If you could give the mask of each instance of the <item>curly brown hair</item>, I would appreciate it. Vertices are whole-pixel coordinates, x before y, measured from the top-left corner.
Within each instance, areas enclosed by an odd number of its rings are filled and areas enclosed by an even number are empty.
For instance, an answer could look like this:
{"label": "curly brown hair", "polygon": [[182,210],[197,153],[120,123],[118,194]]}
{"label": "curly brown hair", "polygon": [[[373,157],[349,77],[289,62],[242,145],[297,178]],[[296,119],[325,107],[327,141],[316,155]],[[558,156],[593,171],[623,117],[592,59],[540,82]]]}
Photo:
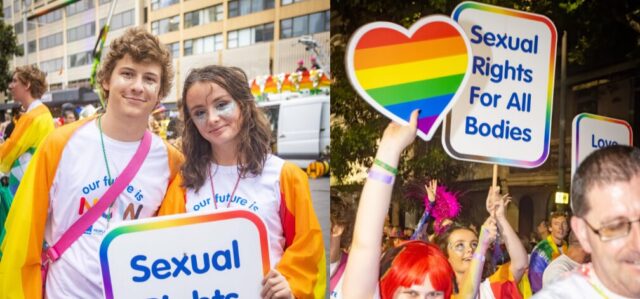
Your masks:
{"label": "curly brown hair", "polygon": [[184,124],[182,150],[186,158],[182,168],[183,182],[183,188],[194,188],[197,192],[204,183],[209,171],[210,162],[214,160],[210,143],[200,135],[190,114],[186,102],[187,92],[195,83],[202,82],[214,83],[226,90],[240,107],[242,124],[238,136],[238,172],[241,177],[245,177],[250,174],[256,176],[261,174],[268,154],[270,150],[271,131],[270,126],[263,112],[259,110],[251,93],[246,74],[240,68],[211,65],[201,68],[193,69],[186,78],[182,94]]}
{"label": "curly brown hair", "polygon": [[35,99],[40,99],[47,89],[46,74],[40,70],[37,66],[29,65],[17,67],[14,73],[20,82],[25,85],[29,85],[29,89],[31,96]]}
{"label": "curly brown hair", "polygon": [[115,39],[111,42],[109,50],[102,61],[101,66],[97,74],[97,81],[100,86],[100,91],[103,99],[107,100],[109,96],[109,91],[102,88],[102,84],[110,79],[112,73],[118,61],[128,54],[137,63],[158,63],[161,67],[161,78],[159,94],[159,99],[164,98],[170,90],[174,75],[172,61],[170,53],[166,47],[161,43],[157,37],[139,27],[129,28],[121,37]]}
{"label": "curly brown hair", "polygon": [[355,212],[355,208],[356,204],[351,200],[344,196],[340,196],[337,194],[330,194],[330,220],[331,226],[340,225],[344,229],[340,239],[340,248],[345,250],[349,249],[351,244],[356,213]]}

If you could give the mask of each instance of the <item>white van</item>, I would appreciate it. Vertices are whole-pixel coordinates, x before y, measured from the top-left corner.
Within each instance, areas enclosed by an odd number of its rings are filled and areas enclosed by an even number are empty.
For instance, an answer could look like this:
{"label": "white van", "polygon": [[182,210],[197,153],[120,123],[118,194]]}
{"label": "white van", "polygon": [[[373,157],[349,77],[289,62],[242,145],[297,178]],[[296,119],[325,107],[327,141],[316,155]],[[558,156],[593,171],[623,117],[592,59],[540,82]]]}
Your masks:
{"label": "white van", "polygon": [[306,168],[311,162],[322,159],[328,159],[328,153],[330,141],[330,95],[315,95],[272,102],[262,102],[257,105],[265,112],[270,122],[275,143],[273,147],[274,153],[280,157],[296,164],[302,168]]}

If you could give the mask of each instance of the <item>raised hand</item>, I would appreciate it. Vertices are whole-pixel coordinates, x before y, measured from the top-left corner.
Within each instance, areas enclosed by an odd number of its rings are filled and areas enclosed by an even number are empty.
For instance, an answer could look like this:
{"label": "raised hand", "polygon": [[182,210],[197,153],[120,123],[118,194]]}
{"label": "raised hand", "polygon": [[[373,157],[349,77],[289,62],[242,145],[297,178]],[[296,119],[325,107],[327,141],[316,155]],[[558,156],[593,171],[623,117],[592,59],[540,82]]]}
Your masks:
{"label": "raised hand", "polygon": [[427,194],[428,200],[432,203],[434,202],[436,198],[437,184],[437,180],[433,179],[429,182],[429,183],[425,185],[425,189]]}
{"label": "raised hand", "polygon": [[482,226],[481,229],[479,238],[480,242],[487,246],[496,240],[497,232],[496,218],[490,216],[486,220]]}
{"label": "raised hand", "polygon": [[403,150],[415,140],[417,129],[417,121],[419,113],[419,109],[417,109],[412,112],[410,120],[408,125],[402,125],[392,122],[388,125],[383,134],[380,145],[381,148],[385,147],[386,148],[395,149],[399,153]]}

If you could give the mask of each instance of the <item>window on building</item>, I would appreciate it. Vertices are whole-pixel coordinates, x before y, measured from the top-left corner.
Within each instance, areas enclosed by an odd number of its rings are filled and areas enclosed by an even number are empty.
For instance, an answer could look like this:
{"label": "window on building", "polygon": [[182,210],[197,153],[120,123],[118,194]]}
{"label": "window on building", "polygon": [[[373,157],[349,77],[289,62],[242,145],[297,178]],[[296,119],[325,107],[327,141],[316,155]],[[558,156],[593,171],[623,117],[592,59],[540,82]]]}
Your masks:
{"label": "window on building", "polygon": [[18,13],[20,11],[21,5],[21,0],[14,0],[13,5],[14,9],[13,11],[14,13]]}
{"label": "window on building", "polygon": [[42,50],[54,47],[62,44],[63,37],[62,36],[62,32],[60,32],[47,36],[43,37],[39,39],[39,46],[40,50]]}
{"label": "window on building", "polygon": [[305,0],[281,0],[281,6],[289,5],[295,3],[301,2]]}
{"label": "window on building", "polygon": [[179,3],[179,0],[151,0],[151,10],[155,10],[170,6],[175,4]]}
{"label": "window on building", "polygon": [[95,36],[95,23],[93,22],[92,22],[81,25],[67,30],[67,42],[71,42],[82,39]]}
{"label": "window on building", "polygon": [[78,53],[75,54],[69,55],[68,59],[69,63],[69,68],[77,67],[79,66],[88,65],[92,63],[92,51],[87,51]]}
{"label": "window on building", "polygon": [[100,0],[99,3],[100,5],[112,2],[112,0]]}
{"label": "window on building", "polygon": [[54,59],[53,59],[41,62],[39,67],[43,72],[48,73],[53,73],[58,72],[63,69],[63,59],[61,58],[56,58]]}
{"label": "window on building", "polygon": [[265,24],[233,31],[229,31],[227,38],[228,40],[227,48],[234,48],[246,46],[260,42],[269,41],[273,40],[273,36],[274,26],[272,22]]}
{"label": "window on building", "polygon": [[47,24],[52,23],[58,21],[62,19],[62,12],[61,8],[56,10],[48,13],[42,16],[38,17],[38,22],[41,24]]}
{"label": "window on building", "polygon": [[62,83],[58,83],[54,84],[50,84],[49,87],[49,91],[62,90]]}
{"label": "window on building", "polygon": [[175,43],[168,44],[167,47],[170,53],[172,58],[178,58],[179,56],[179,42],[173,42]]}
{"label": "window on building", "polygon": [[37,48],[36,46],[37,46],[36,42],[34,39],[33,41],[29,41],[28,44],[28,53],[32,53],[36,52]]}
{"label": "window on building", "polygon": [[84,78],[86,79],[81,79],[77,80],[69,81],[68,86],[68,88],[74,88],[87,87],[91,87],[90,84],[90,79],[88,78]]}
{"label": "window on building", "polygon": [[151,26],[152,30],[152,34],[156,35],[163,34],[169,32],[175,31],[179,29],[179,16],[177,15],[172,17],[171,17],[159,20],[159,21],[152,22]]}
{"label": "window on building", "polygon": [[194,39],[184,41],[184,56],[195,55],[205,53],[209,53],[217,51],[222,50],[222,34],[217,34]]}
{"label": "window on building", "polygon": [[66,16],[68,17],[85,11],[90,9],[94,7],[94,1],[92,0],[81,0],[73,4],[66,6]]}
{"label": "window on building", "polygon": [[229,18],[234,17],[245,15],[269,9],[274,8],[274,0],[233,0],[228,2]]}
{"label": "window on building", "polygon": [[8,19],[12,17],[12,13],[11,6],[8,6],[3,9],[3,14],[5,19]]}
{"label": "window on building", "polygon": [[[115,30],[133,25],[134,19],[134,9],[130,9],[132,10],[125,11],[121,13],[113,15],[112,20],[110,26],[110,30]],[[100,20],[100,27],[101,29],[104,25],[106,21],[106,17],[101,19]]]}
{"label": "window on building", "polygon": [[187,13],[186,12],[184,16],[185,28],[187,28],[207,24],[213,22],[222,20],[222,4],[213,6],[198,10]]}
{"label": "window on building", "polygon": [[[23,25],[22,20],[14,25],[14,29],[16,34],[22,34],[23,32]],[[27,21],[27,26],[29,31],[35,29],[35,24],[31,21]]]}
{"label": "window on building", "polygon": [[281,20],[280,33],[280,39],[289,38],[312,34],[320,32],[329,31],[330,25],[330,19],[329,10],[317,13]]}
{"label": "window on building", "polygon": [[215,21],[219,21],[223,20],[224,16],[223,9],[223,5],[221,4],[219,5],[214,6],[215,14]]}

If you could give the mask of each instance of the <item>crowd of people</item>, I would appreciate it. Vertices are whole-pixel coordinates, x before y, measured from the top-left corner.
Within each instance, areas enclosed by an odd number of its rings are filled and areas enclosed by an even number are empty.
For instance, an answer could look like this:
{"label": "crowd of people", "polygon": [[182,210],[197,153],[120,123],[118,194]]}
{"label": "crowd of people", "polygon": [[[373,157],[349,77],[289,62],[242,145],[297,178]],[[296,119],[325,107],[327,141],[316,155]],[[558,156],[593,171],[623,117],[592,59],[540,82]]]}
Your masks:
{"label": "crowd of people", "polygon": [[[46,88],[45,74],[33,66],[17,67],[9,90],[24,111],[11,135],[0,147],[0,172],[15,174],[16,185],[1,208],[5,211],[0,242],[0,298],[100,298],[104,295],[98,248],[109,227],[121,221],[173,214],[232,209],[248,209],[260,216],[267,228],[269,243],[269,269],[261,283],[261,298],[323,298],[326,284],[326,264],[320,226],[311,202],[310,190],[306,174],[296,166],[270,153],[271,129],[264,115],[257,107],[244,72],[240,68],[212,65],[191,70],[184,84],[180,109],[183,125],[172,125],[183,137],[177,146],[164,141],[172,137],[161,100],[169,93],[174,72],[170,53],[157,37],[140,28],[132,28],[111,42],[97,74],[97,81],[106,104],[105,110],[84,118],[64,110],[57,129],[51,112],[40,100]],[[138,192],[121,192],[126,185],[138,187]],[[92,206],[85,198],[100,198]],[[133,204],[137,213],[126,213]]]}
{"label": "crowd of people", "polygon": [[[598,150],[582,163],[573,177],[571,196],[571,213],[554,211],[538,227],[533,248],[529,237],[519,236],[507,221],[505,210],[511,199],[508,194],[500,194],[500,187],[489,187],[486,205],[489,216],[479,230],[458,217],[445,220],[429,218],[435,204],[443,200],[436,181],[429,181],[425,187],[425,212],[414,233],[385,225],[400,155],[405,147],[414,141],[416,134],[416,122],[419,110],[412,113],[409,125],[390,123],[382,135],[377,152],[357,204],[352,203],[348,195],[332,195],[331,203],[330,298],[598,298],[640,298],[640,286],[637,282],[640,267],[640,208],[640,148],[617,145]],[[431,229],[433,222],[439,222],[443,227],[437,230]]]}

